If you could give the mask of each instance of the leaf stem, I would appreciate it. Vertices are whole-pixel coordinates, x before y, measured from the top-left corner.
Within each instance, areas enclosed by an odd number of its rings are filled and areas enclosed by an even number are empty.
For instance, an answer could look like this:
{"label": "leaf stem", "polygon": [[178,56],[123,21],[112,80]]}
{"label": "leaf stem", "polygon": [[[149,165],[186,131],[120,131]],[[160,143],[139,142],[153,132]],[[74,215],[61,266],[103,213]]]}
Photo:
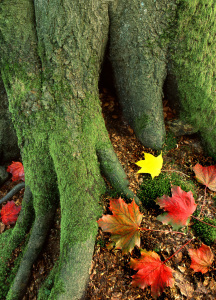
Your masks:
{"label": "leaf stem", "polygon": [[167,261],[169,260],[175,255],[179,252],[188,244],[195,238],[193,237],[183,245],[172,255],[164,261],[163,260],[163,264]]}
{"label": "leaf stem", "polygon": [[145,231],[151,231],[162,232],[166,233],[179,234],[186,235],[186,234],[181,232],[175,231],[163,230],[159,230],[144,228],[140,228],[141,232],[142,230]]}
{"label": "leaf stem", "polygon": [[174,170],[160,170],[163,172],[174,172],[179,173],[189,178],[190,178],[190,176],[180,171]]}
{"label": "leaf stem", "polygon": [[203,221],[196,217],[192,215],[191,217],[192,217],[197,220],[209,226],[216,228],[216,226],[210,224]]}
{"label": "leaf stem", "polygon": [[205,186],[205,191],[203,203],[201,207],[201,210],[199,215],[200,217],[203,211],[203,209],[205,205],[206,200],[206,196],[207,186]]}

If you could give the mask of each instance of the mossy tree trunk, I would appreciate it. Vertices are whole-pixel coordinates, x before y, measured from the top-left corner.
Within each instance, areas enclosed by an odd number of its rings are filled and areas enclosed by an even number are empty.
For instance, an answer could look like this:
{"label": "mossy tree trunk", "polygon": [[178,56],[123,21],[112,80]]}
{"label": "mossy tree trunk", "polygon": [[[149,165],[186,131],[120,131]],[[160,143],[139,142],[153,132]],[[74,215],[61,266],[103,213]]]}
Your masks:
{"label": "mossy tree trunk", "polygon": [[[102,170],[114,188],[130,197],[135,196],[128,188],[128,183],[123,169],[119,163],[110,143],[102,115],[98,94],[98,83],[100,68],[107,42],[109,25],[108,4],[97,1],[34,1],[27,0],[17,1],[1,1],[0,27],[1,31],[1,69],[20,146],[25,172],[26,186],[31,188],[33,196],[33,206],[35,217],[28,242],[23,252],[23,257],[18,267],[12,284],[7,287],[4,282],[9,255],[22,240],[29,228],[28,224],[29,216],[28,212],[29,202],[24,197],[23,206],[23,217],[17,223],[4,245],[1,264],[2,298],[7,295],[7,299],[21,299],[25,291],[32,265],[43,245],[59,200],[61,208],[61,224],[60,257],[51,288],[50,299],[81,299],[85,290],[98,227],[96,221],[102,212],[99,203],[99,196],[105,192],[105,184],[101,175]],[[38,297],[44,299],[44,295]]]}
{"label": "mossy tree trunk", "polygon": [[11,115],[8,108],[8,101],[7,96],[2,79],[0,74],[0,164],[4,164],[7,162],[11,162],[12,160],[16,160],[20,157],[20,153],[18,145],[16,133],[11,119]]}
{"label": "mossy tree trunk", "polygon": [[[134,129],[138,137],[145,145],[155,148],[161,148],[165,134],[162,110],[162,88],[166,73],[167,58],[178,64],[178,50],[173,57],[169,55],[170,48],[175,50],[179,35],[170,43],[173,30],[170,26],[177,8],[176,2],[184,3],[186,1],[117,0],[111,1],[85,0],[65,1],[29,0],[2,0],[0,4],[0,36],[1,70],[24,164],[26,181],[26,190],[21,214],[14,229],[1,235],[0,298],[15,299],[22,299],[29,277],[32,265],[42,248],[57,206],[60,200],[61,214],[60,256],[45,285],[50,291],[49,296],[41,291],[37,299],[81,299],[85,292],[97,228],[96,220],[101,213],[99,197],[105,190],[105,185],[100,172],[105,175],[114,188],[130,197],[134,196],[130,190],[123,170],[114,153],[103,121],[98,94],[98,82],[100,69],[109,35],[110,35],[109,52],[114,71],[116,86],[124,114]],[[22,257],[19,257],[11,273],[7,268],[7,263],[12,252],[25,238],[31,228],[23,250]],[[180,6],[178,19],[184,15],[184,6]],[[177,23],[176,31],[180,33],[182,27]]]}
{"label": "mossy tree trunk", "polygon": [[216,159],[216,71],[216,41],[215,37],[216,29],[216,2],[213,0],[181,0],[175,21],[172,26],[176,29],[170,39],[169,65],[168,72],[170,94],[172,99],[177,98],[181,107],[181,112],[180,117],[193,125],[196,130],[200,132],[204,148],[208,154],[212,156]]}

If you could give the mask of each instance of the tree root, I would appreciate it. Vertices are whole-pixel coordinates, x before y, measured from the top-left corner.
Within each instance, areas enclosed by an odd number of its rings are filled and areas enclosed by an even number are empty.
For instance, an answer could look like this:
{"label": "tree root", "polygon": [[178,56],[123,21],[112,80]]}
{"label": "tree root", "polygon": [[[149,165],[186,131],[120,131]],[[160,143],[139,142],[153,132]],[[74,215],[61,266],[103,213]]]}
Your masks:
{"label": "tree root", "polygon": [[29,187],[27,186],[25,190],[25,191],[22,203],[22,208],[19,217],[15,226],[12,230],[10,236],[7,237],[6,242],[3,241],[4,235],[8,233],[7,232],[3,233],[1,239],[0,238],[1,244],[1,254],[0,275],[1,273],[0,280],[0,298],[3,298],[7,292],[8,288],[8,287],[5,283],[5,276],[8,272],[7,273],[8,265],[8,261],[10,260],[12,252],[15,250],[26,237],[26,235],[30,228],[33,221],[34,221],[33,202],[32,194]]}
{"label": "tree root", "polygon": [[126,196],[135,200],[136,204],[140,206],[141,202],[137,196],[128,188],[129,183],[126,177],[125,171],[123,169],[115,153],[111,147],[102,150],[98,150],[97,153],[100,164],[101,170],[102,172],[105,176],[110,182],[113,188],[118,192],[122,193]]}
{"label": "tree root", "polygon": [[8,200],[12,197],[23,188],[25,187],[25,183],[24,182],[20,182],[22,183],[17,184],[13,189],[0,200],[0,204],[2,204],[4,202]]}
{"label": "tree root", "polygon": [[55,214],[56,208],[55,204],[47,213],[42,216],[37,216],[34,224],[32,228],[31,235],[26,248],[16,276],[7,296],[7,300],[15,300],[22,299],[26,290],[26,288],[31,272],[31,268],[34,262],[38,256],[44,244],[46,237]]}

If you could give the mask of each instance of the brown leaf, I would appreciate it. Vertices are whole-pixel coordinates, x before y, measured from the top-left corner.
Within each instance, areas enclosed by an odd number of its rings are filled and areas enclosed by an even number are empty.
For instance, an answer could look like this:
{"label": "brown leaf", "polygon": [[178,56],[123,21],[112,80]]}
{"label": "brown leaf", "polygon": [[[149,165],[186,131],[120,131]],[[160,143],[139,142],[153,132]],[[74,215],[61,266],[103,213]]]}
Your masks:
{"label": "brown leaf", "polygon": [[175,279],[175,283],[178,287],[179,288],[182,295],[186,297],[188,298],[186,299],[191,299],[193,297],[194,289],[192,284],[188,282],[185,278],[181,273],[176,271],[176,272],[173,273],[173,275]]}
{"label": "brown leaf", "polygon": [[5,229],[5,224],[1,222],[0,223],[0,235]]}

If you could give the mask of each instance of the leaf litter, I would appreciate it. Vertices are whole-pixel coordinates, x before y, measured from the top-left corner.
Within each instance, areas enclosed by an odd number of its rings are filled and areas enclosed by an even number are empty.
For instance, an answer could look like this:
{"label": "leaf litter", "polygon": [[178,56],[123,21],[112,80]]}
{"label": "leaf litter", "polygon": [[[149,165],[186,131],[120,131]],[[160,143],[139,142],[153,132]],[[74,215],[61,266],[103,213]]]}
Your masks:
{"label": "leaf litter", "polygon": [[[137,272],[130,268],[130,254],[122,255],[122,250],[109,249],[105,246],[111,242],[109,233],[104,233],[100,228],[96,241],[86,300],[103,300],[107,299],[116,300],[132,300],[139,299],[143,300],[152,299],[151,294],[151,288],[147,287],[145,290],[135,287],[131,284],[132,278]],[[157,154],[152,150],[144,147],[136,138],[132,129],[122,117],[120,107],[116,101],[116,97],[104,88],[101,95],[103,114],[112,144],[117,155],[128,177],[130,185],[130,189],[136,192],[143,180],[142,175],[138,175],[137,172],[140,168],[134,164],[138,161],[143,159],[143,152],[147,152],[157,157]],[[204,274],[200,273],[195,273],[190,269],[191,261],[188,251],[189,248],[199,249],[201,244],[198,240],[194,240],[188,245],[171,260],[166,263],[170,268],[174,270],[173,275],[175,279],[175,283],[173,287],[166,288],[160,299],[168,300],[181,299],[203,299],[207,300],[216,298],[216,278],[215,271],[209,271]],[[165,260],[176,251],[187,241],[183,235],[172,235],[168,233],[171,228],[170,225],[163,226],[157,219],[157,215],[153,209],[143,212],[143,219],[141,226],[152,229],[159,230],[164,230],[164,232],[154,232],[148,231],[142,232],[141,238],[141,247],[147,251],[159,251],[161,260]],[[199,162],[203,167],[215,164],[211,158],[205,156],[200,146],[199,138],[194,135],[192,136],[181,136],[176,142],[176,148],[169,151],[163,156],[164,160],[164,169],[174,169],[190,176],[194,177],[193,167]],[[60,225],[60,210],[58,209],[54,224],[50,231],[48,240],[40,254],[38,259],[33,266],[31,278],[27,292],[22,300],[36,300],[38,290],[59,256]],[[216,196],[216,192],[212,191],[208,191],[208,204],[204,209],[204,214],[210,218],[215,217],[216,213],[214,198]],[[201,205],[204,195],[204,191],[201,185],[197,185],[197,195],[196,204]],[[164,106],[165,110],[165,121],[174,118],[175,114],[168,106],[167,101]],[[105,212],[108,211],[110,198],[107,194],[103,196],[102,203]],[[12,198],[18,206],[21,204],[23,191]],[[12,187],[8,185],[4,185],[0,191],[2,198]],[[139,253],[136,247],[132,252],[133,259],[139,259]],[[211,247],[212,253],[216,252],[215,242]],[[19,252],[18,248],[13,255],[17,256]],[[6,228],[11,228],[9,224]]]}

